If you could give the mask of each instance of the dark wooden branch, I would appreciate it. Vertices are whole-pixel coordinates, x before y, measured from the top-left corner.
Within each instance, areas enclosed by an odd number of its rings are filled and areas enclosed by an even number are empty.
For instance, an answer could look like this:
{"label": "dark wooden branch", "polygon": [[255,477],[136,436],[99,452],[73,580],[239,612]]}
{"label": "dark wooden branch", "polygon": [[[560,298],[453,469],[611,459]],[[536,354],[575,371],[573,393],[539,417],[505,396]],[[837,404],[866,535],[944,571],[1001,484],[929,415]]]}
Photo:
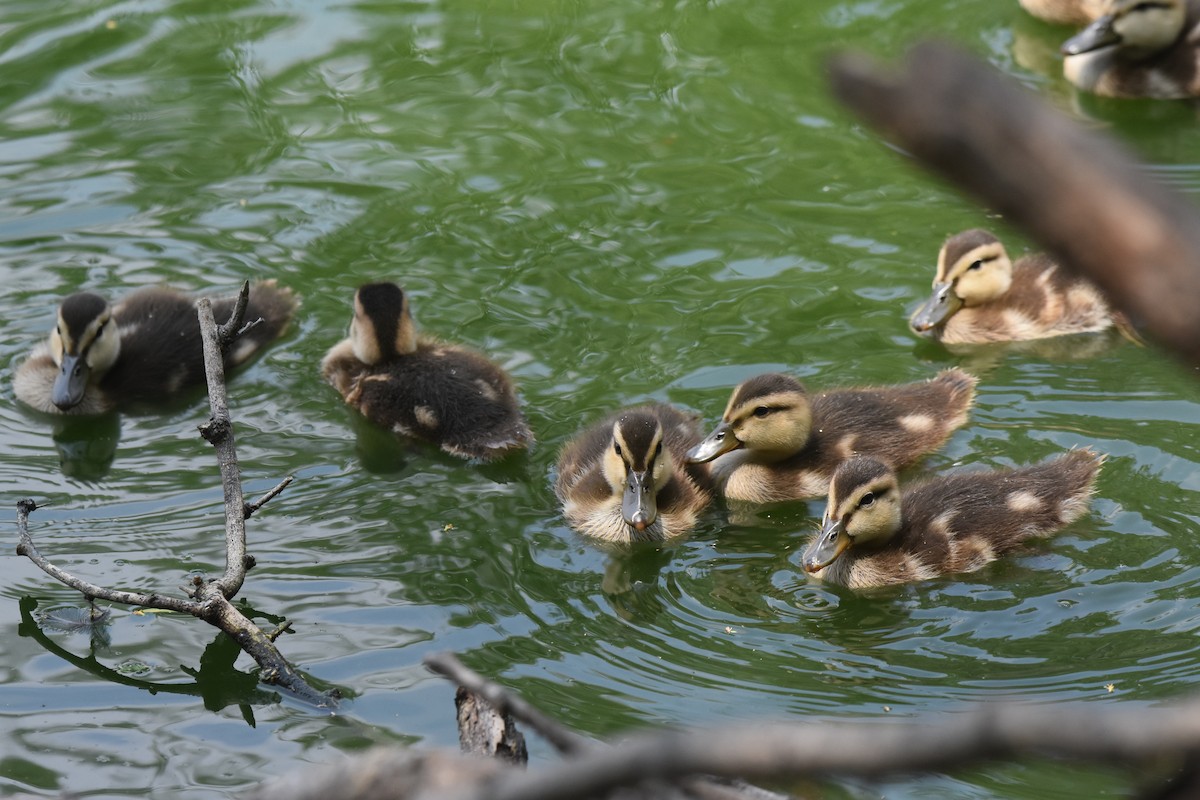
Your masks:
{"label": "dark wooden branch", "polygon": [[561,753],[568,756],[579,754],[593,747],[593,743],[549,717],[523,699],[465,666],[457,657],[450,653],[436,653],[425,657],[424,664],[430,670],[445,677],[483,699],[501,714],[510,714],[517,720],[527,725],[553,745]]}
{"label": "dark wooden branch", "polygon": [[836,96],[922,164],[989,205],[1027,233],[1066,266],[1086,274],[1151,337],[1194,365],[1200,365],[1200,230],[1200,214],[1184,197],[1149,176],[1133,156],[1109,137],[1074,122],[1030,92],[974,58],[942,43],[924,43],[913,48],[900,68],[884,67],[858,55],[842,55],[831,61],[830,76]]}

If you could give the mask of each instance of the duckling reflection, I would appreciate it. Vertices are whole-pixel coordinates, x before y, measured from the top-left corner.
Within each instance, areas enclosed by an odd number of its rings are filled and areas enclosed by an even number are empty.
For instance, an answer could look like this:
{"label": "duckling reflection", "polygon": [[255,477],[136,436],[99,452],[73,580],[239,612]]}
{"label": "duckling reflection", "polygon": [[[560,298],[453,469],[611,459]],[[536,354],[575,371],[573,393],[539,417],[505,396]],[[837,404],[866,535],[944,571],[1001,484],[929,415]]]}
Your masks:
{"label": "duckling reflection", "polygon": [[[56,324],[47,341],[36,347],[14,376],[14,391],[20,400],[38,411],[54,414],[100,414],[132,405],[159,404],[205,384],[202,343],[194,300],[172,289],[152,287],[139,290],[112,306],[98,294],[84,292],[71,295],[61,302]],[[264,346],[282,334],[298,305],[293,293],[270,280],[252,285],[245,319],[262,321],[238,337],[224,355],[227,369],[246,362]],[[231,314],[237,298],[229,297],[213,301],[213,313],[220,322]]]}
{"label": "duckling reflection", "polygon": [[1040,464],[1009,470],[958,473],[931,478],[901,493],[895,473],[888,465],[870,457],[855,457],[841,464],[833,478],[821,529],[803,554],[803,569],[822,581],[859,589],[930,579],[949,574],[976,570],[1033,537],[1049,536],[1082,516],[1087,511],[1103,456],[1083,447]]}
{"label": "duckling reflection", "polygon": [[121,424],[118,414],[108,414],[97,416],[60,416],[54,420],[52,438],[59,457],[62,471],[65,476],[87,481],[99,480],[107,474],[114,460],[121,436]]}

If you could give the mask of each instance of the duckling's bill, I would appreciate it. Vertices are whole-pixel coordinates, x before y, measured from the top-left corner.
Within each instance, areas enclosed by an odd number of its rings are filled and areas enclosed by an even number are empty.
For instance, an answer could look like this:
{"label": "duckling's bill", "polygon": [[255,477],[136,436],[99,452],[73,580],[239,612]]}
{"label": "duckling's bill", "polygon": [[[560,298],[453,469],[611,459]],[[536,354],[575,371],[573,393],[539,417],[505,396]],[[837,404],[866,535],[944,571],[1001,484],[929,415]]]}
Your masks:
{"label": "duckling's bill", "polygon": [[1114,27],[1115,16],[1110,14],[1097,19],[1082,31],[1065,42],[1061,48],[1062,55],[1075,56],[1090,52],[1112,45],[1119,44],[1122,38]]}
{"label": "duckling's bill", "polygon": [[728,422],[722,422],[717,428],[698,444],[687,451],[687,462],[695,464],[709,462],[726,453],[739,448],[743,445],[734,434]]}
{"label": "duckling's bill", "polygon": [[911,325],[914,330],[921,333],[927,332],[944,323],[958,310],[962,302],[953,291],[953,286],[951,282],[938,282],[933,285],[932,295],[916,310],[911,319]]}
{"label": "duckling's bill", "polygon": [[815,573],[835,562],[852,543],[851,538],[846,532],[842,519],[826,519],[823,524],[820,533],[807,547],[802,557],[802,565],[804,570],[809,573]]}
{"label": "duckling's bill", "polygon": [[60,368],[52,387],[51,400],[59,409],[67,410],[72,408],[81,402],[87,388],[90,376],[90,369],[87,363],[85,353],[77,354],[69,354],[64,352],[61,358]]}
{"label": "duckling's bill", "polygon": [[627,473],[626,486],[623,494],[621,509],[623,518],[627,524],[642,532],[656,521],[657,515],[656,495],[653,484],[653,478],[648,471],[636,471],[630,468]]}

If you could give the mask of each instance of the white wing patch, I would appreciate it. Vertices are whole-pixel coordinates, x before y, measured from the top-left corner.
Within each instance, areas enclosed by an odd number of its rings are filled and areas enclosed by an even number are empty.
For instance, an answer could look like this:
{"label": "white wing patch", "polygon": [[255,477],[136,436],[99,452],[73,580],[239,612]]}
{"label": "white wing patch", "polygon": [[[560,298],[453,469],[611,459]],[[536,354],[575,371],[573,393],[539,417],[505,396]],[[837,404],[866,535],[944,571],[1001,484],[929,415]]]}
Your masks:
{"label": "white wing patch", "polygon": [[433,409],[427,406],[419,405],[414,407],[414,415],[417,422],[423,427],[429,429],[437,429],[439,422],[437,416]]}
{"label": "white wing patch", "polygon": [[1045,507],[1045,503],[1034,494],[1026,490],[1019,490],[1011,493],[1006,499],[1006,504],[1008,508],[1015,512],[1022,513],[1039,511]]}

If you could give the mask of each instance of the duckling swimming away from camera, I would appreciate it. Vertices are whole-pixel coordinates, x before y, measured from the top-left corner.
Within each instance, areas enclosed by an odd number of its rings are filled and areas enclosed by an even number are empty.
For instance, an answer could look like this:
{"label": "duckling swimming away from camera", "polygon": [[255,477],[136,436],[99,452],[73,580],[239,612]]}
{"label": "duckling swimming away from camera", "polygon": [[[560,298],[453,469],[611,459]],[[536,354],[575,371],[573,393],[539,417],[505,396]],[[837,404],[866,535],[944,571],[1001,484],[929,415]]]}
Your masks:
{"label": "duckling swimming away from camera", "polygon": [[1020,4],[1028,13],[1045,21],[1054,24],[1083,26],[1103,15],[1104,0],[1020,0]]}
{"label": "duckling swimming away from camera", "polygon": [[707,468],[687,468],[686,451],[700,439],[698,419],[665,405],[655,404],[622,411],[587,428],[561,451],[555,488],[568,522],[582,533],[608,542],[667,541],[680,537],[695,525],[699,512],[709,503]]}
{"label": "duckling swimming away from camera", "polygon": [[[169,288],[152,287],[140,289],[112,306],[99,295],[87,291],[68,296],[59,307],[56,324],[47,342],[38,346],[16,372],[13,389],[20,400],[39,411],[55,414],[100,414],[128,405],[158,402],[204,384],[203,351],[195,300]],[[226,369],[242,363],[284,332],[299,302],[291,291],[270,280],[251,285],[245,321],[262,320],[235,339],[224,355]],[[237,297],[227,297],[212,302],[214,316],[220,324],[232,313]]]}
{"label": "duckling swimming away from camera", "polygon": [[1002,243],[988,231],[973,228],[950,237],[940,250],[932,295],[909,320],[913,330],[947,344],[970,344],[1006,341],[1022,341],[1118,328],[1132,340],[1138,341],[1126,319],[1108,305],[1098,288],[1085,279],[1068,274],[1045,254],[1029,254],[1012,263]]}
{"label": "duckling swimming away from camera", "polygon": [[785,374],[769,373],[751,378],[736,387],[725,410],[722,423],[686,455],[691,463],[710,462],[714,483],[726,499],[754,503],[763,503],[823,497],[838,463],[857,453],[874,455],[898,467],[910,465],[943,445],[953,431],[966,422],[978,379],[958,369],[948,369],[928,381],[903,385],[834,390],[810,396],[800,382]]}
{"label": "duckling swimming away from camera", "polygon": [[1112,97],[1174,99],[1200,96],[1200,3],[1195,0],[1103,0],[1103,14],[1080,33],[1063,44],[1064,76],[1075,86],[1099,95]]}
{"label": "duckling swimming away from camera", "polygon": [[499,367],[474,351],[418,335],[405,292],[393,282],[365,284],[356,291],[349,337],[331,348],[321,362],[322,375],[341,393],[346,403],[358,409],[367,419],[402,435],[429,442],[458,457],[493,460],[530,445],[534,439],[522,414],[509,376]]}
{"label": "duckling swimming away from camera", "polygon": [[953,573],[973,571],[1020,546],[1026,539],[1051,535],[1086,513],[1104,457],[1084,447],[1037,465],[1007,470],[962,472],[932,478],[900,494],[894,470],[878,460],[860,456],[845,461],[834,474],[822,526],[803,554],[803,569],[820,580],[858,589],[923,580]]}

